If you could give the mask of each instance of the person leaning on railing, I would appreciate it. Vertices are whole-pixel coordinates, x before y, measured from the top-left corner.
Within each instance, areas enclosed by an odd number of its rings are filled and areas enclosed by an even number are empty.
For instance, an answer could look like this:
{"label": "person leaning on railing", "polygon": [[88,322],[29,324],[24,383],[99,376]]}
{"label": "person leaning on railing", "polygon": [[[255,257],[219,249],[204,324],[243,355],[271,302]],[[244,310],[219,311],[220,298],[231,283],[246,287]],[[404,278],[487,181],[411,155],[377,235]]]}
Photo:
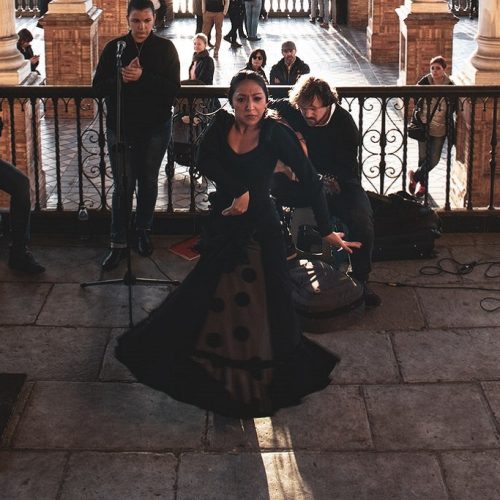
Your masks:
{"label": "person leaning on railing", "polygon": [[[36,274],[44,272],[45,268],[36,261],[32,254],[27,248],[30,237],[30,213],[31,209],[30,192],[30,183],[28,177],[25,175],[13,165],[1,159],[0,160],[0,189],[11,195],[10,208],[11,242],[8,264],[11,269],[32,274]],[[0,137],[3,129],[3,123],[0,117]]]}
{"label": "person leaning on railing", "polygon": [[[427,140],[418,142],[418,148],[419,154],[418,167],[416,171],[409,170],[408,174],[409,178],[409,189],[410,193],[418,197],[424,196],[426,191],[426,183],[428,175],[433,168],[439,163],[443,146],[448,133],[448,125],[447,121],[448,113],[448,104],[445,98],[441,97],[433,97],[430,101],[424,98],[419,99],[417,103],[418,114],[422,123],[429,123]],[[442,56],[436,56],[430,60],[430,72],[418,81],[416,85],[455,85],[448,76],[445,71],[447,64],[445,60]]]}

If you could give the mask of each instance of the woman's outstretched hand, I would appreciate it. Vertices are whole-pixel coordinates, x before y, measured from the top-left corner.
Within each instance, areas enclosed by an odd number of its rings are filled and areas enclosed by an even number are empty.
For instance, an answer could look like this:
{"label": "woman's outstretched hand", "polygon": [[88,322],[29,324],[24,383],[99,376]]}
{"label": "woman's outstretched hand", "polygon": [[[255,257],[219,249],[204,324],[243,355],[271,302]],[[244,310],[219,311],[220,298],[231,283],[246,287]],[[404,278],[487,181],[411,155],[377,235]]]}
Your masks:
{"label": "woman's outstretched hand", "polygon": [[221,212],[223,216],[235,216],[244,214],[248,209],[249,202],[250,198],[248,190],[240,196],[236,198],[234,198],[232,204]]}
{"label": "woman's outstretched hand", "polygon": [[333,232],[323,238],[326,242],[333,246],[337,247],[344,250],[350,254],[353,254],[353,249],[359,248],[363,245],[359,242],[349,242],[343,240],[344,234],[343,232]]}

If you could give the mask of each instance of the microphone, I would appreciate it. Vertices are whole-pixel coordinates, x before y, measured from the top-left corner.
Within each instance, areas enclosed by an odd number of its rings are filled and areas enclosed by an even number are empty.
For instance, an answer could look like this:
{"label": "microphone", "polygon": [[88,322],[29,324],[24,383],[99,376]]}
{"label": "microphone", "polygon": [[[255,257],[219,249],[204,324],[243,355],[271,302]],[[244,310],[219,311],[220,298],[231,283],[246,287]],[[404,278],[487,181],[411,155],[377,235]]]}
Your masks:
{"label": "microphone", "polygon": [[116,51],[116,56],[117,58],[121,58],[123,52],[126,46],[126,42],[124,41],[119,41],[117,42]]}

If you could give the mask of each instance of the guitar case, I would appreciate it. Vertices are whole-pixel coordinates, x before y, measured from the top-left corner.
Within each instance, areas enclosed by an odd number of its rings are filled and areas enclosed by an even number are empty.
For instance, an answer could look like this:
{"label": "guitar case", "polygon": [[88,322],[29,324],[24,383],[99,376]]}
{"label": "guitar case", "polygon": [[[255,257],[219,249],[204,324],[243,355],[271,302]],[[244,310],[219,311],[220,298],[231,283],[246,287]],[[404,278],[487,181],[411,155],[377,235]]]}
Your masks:
{"label": "guitar case", "polygon": [[355,280],[324,261],[318,260],[297,260],[295,264],[290,270],[292,283],[292,296],[296,311],[300,319],[303,330],[312,333],[324,333],[345,328],[360,318],[364,312],[364,298],[362,285]]}

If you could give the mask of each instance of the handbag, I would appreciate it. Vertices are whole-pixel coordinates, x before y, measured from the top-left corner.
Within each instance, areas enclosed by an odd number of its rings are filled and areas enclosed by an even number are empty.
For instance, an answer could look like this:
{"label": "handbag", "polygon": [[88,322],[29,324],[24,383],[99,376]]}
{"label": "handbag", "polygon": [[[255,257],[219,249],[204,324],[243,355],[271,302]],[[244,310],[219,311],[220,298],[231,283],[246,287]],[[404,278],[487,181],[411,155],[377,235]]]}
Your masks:
{"label": "handbag", "polygon": [[[423,123],[419,115],[420,110],[416,106],[413,111],[412,116],[409,123],[407,127],[407,135],[411,138],[416,140],[420,142],[425,142],[427,137],[428,127],[427,123]],[[430,124],[439,104],[440,100],[439,98],[433,108],[428,121]]]}

